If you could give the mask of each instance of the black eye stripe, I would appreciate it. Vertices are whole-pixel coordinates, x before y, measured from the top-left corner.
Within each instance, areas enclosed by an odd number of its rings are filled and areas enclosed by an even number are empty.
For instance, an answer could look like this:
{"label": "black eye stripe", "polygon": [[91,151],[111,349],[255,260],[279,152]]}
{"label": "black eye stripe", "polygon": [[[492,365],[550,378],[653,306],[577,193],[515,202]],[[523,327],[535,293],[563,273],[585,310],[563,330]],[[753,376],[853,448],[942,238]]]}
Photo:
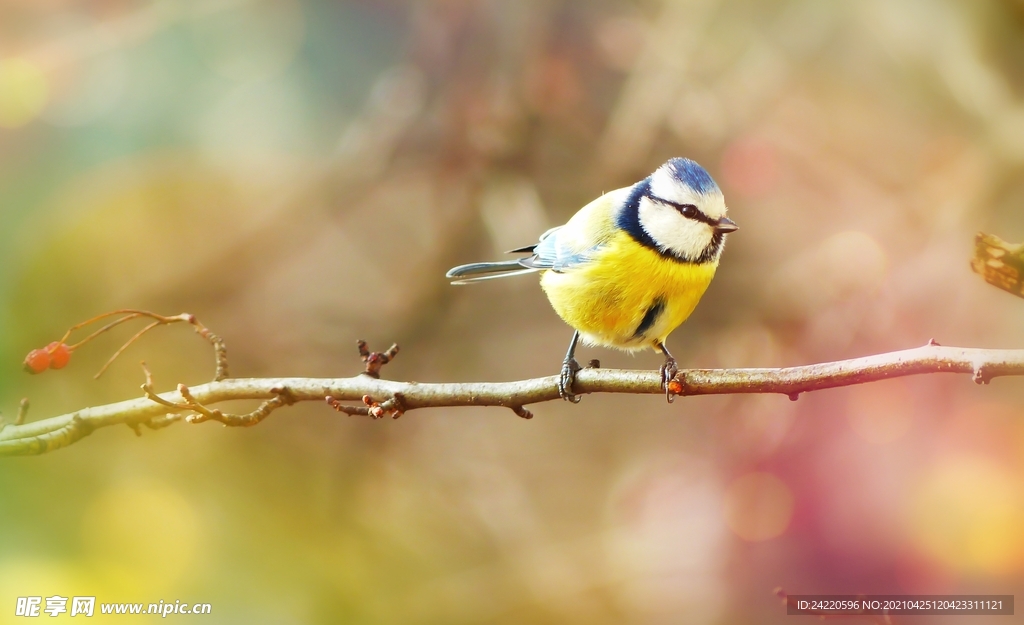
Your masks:
{"label": "black eye stripe", "polygon": [[[717,225],[717,221],[712,219],[699,210],[695,205],[689,204],[680,204],[648,193],[644,196],[655,202],[674,207],[677,210],[685,217],[708,224],[713,227]],[[691,211],[693,214],[686,214]]]}
{"label": "black eye stripe", "polygon": [[721,252],[725,237],[723,233],[714,227],[710,243],[698,255],[690,256],[676,250],[660,246],[643,227],[639,218],[641,198],[647,198],[657,202],[661,198],[653,197],[650,190],[650,179],[647,178],[636,184],[630,192],[629,196],[616,218],[616,224],[636,242],[658,253],[662,258],[683,264],[694,265],[700,265],[717,260]]}

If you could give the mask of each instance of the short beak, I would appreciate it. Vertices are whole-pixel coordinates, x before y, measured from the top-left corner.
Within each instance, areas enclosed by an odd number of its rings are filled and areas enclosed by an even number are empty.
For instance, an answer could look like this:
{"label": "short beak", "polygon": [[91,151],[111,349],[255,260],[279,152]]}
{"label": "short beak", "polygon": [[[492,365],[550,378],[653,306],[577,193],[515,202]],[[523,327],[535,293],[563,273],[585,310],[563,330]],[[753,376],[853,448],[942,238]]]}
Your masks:
{"label": "short beak", "polygon": [[738,225],[734,222],[726,217],[722,217],[724,218],[719,219],[715,228],[716,231],[722,233],[729,233],[738,230]]}

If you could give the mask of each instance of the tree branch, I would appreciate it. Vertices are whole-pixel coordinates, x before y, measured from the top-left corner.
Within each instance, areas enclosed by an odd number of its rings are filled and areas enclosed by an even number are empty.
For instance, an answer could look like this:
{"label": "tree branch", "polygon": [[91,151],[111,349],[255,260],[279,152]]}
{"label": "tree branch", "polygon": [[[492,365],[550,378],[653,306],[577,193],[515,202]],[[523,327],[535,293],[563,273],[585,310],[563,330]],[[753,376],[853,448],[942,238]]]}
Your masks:
{"label": "tree branch", "polygon": [[[227,379],[189,388],[180,384],[177,391],[153,395],[149,378],[143,389],[151,396],[94,407],[25,424],[6,424],[0,431],[0,456],[39,454],[66,447],[101,427],[124,424],[139,432],[142,425],[155,429],[172,424],[191,412],[190,422],[215,420],[227,425],[255,425],[278,407],[301,401],[325,401],[347,413],[369,415],[377,418],[390,414],[394,416],[419,408],[490,406],[509,408],[523,418],[533,416],[522,406],[559,399],[556,376],[497,383],[423,383],[380,380],[364,373],[350,378],[269,378]],[[912,375],[935,373],[970,373],[975,383],[984,384],[996,377],[1024,375],[1024,350],[1008,350],[944,347],[931,342],[923,347],[841,361],[785,368],[735,369],[693,369],[681,371],[672,382],[674,392],[683,396],[748,393],[780,393],[795,399],[802,393]],[[662,395],[658,372],[587,368],[579,372],[573,390],[576,394],[615,393]],[[261,400],[262,404],[248,415],[229,415],[206,407],[212,404],[237,399]],[[363,402],[363,406],[343,406],[344,401]]]}

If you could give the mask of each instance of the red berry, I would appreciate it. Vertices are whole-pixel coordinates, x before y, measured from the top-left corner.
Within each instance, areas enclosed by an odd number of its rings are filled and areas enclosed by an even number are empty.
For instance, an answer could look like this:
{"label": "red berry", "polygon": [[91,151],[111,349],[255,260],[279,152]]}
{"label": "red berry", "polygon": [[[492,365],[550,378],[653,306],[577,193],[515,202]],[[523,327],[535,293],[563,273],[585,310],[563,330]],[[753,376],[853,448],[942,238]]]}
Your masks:
{"label": "red berry", "polygon": [[51,360],[50,355],[46,349],[34,349],[27,354],[24,363],[24,367],[27,372],[33,374],[41,373],[50,367]]}
{"label": "red berry", "polygon": [[71,351],[65,343],[53,342],[48,345],[46,349],[50,356],[50,367],[54,369],[60,369],[67,365],[71,356]]}

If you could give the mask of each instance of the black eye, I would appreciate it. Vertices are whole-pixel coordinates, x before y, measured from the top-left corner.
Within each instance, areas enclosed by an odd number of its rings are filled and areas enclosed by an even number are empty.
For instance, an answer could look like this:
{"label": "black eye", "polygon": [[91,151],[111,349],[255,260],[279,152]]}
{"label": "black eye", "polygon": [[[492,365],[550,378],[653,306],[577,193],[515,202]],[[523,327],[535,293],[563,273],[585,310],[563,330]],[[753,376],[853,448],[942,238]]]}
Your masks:
{"label": "black eye", "polygon": [[696,217],[698,213],[697,208],[693,205],[683,205],[679,207],[679,209],[682,215],[687,218],[692,218]]}

